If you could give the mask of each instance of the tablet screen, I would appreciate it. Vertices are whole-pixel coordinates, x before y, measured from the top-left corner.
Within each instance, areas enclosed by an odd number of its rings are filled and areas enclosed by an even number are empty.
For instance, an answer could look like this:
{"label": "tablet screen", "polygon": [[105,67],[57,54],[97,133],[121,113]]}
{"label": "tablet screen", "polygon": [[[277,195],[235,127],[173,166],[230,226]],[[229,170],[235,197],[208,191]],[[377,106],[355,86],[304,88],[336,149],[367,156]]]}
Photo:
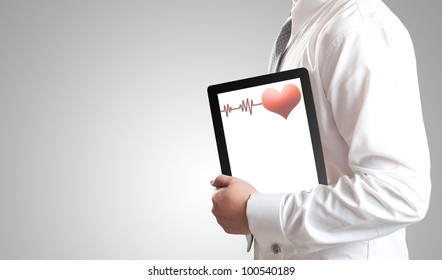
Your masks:
{"label": "tablet screen", "polygon": [[[318,162],[323,166],[322,152],[319,139],[312,141],[311,129],[317,129],[316,118],[309,118],[308,112],[314,110],[314,103],[306,101],[301,76],[280,81],[263,81],[238,88],[233,87],[223,92],[217,93],[218,110],[212,110],[212,114],[217,114],[215,132],[221,135],[222,147],[220,151],[226,155],[220,155],[220,159],[227,162],[231,175],[242,179],[250,183],[261,193],[288,193],[300,190],[308,190],[315,186],[324,174],[318,175],[317,161],[318,151],[321,157]],[[325,171],[324,167],[320,167],[319,172]],[[313,120],[316,125],[312,125]],[[315,132],[319,138],[319,133]]]}

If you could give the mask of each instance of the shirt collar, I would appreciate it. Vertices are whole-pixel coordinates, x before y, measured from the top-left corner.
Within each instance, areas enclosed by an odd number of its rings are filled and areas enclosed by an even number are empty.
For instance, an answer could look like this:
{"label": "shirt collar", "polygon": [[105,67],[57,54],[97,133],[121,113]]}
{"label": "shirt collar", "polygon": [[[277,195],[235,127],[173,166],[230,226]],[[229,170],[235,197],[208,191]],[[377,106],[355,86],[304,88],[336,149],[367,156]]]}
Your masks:
{"label": "shirt collar", "polygon": [[320,7],[329,0],[292,0],[292,8],[291,12],[292,26],[291,37],[295,36],[300,30],[310,19]]}

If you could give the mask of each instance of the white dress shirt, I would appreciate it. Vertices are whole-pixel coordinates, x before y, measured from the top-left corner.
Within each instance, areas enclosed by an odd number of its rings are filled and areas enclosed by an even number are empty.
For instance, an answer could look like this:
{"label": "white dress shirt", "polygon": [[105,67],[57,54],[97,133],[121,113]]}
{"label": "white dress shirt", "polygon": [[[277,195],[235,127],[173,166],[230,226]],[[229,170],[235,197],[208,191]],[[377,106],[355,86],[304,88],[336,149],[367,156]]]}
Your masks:
{"label": "white dress shirt", "polygon": [[414,51],[409,34],[400,21],[380,0],[294,0],[292,11],[292,33],[279,70],[305,67],[309,71],[319,125],[329,185],[303,186],[304,191],[272,195],[257,193],[252,194],[247,205],[247,213],[250,229],[255,237],[255,259],[408,259],[408,253],[405,237],[405,227],[420,220],[425,216],[428,207],[431,187],[429,153],[422,115]]}

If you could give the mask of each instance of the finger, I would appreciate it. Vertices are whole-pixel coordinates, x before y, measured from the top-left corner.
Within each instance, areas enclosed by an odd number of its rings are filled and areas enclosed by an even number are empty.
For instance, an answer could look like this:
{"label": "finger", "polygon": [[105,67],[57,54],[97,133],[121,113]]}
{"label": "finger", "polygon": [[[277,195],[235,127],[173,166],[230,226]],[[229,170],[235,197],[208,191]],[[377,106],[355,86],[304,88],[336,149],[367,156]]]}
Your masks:
{"label": "finger", "polygon": [[227,186],[231,183],[232,177],[230,176],[224,175],[222,174],[218,176],[212,181],[211,180],[211,185],[217,188],[222,188]]}

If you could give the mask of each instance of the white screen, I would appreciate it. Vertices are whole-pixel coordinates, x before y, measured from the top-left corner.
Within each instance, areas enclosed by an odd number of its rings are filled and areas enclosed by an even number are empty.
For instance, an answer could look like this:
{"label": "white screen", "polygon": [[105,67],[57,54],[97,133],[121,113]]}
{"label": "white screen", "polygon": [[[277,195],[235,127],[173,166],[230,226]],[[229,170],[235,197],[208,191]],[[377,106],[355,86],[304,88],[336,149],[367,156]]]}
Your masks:
{"label": "white screen", "polygon": [[[300,79],[295,79],[218,94],[222,120],[232,175],[249,182],[261,193],[288,193],[300,190],[308,190],[318,183],[316,168],[306,112]],[[287,117],[283,116],[282,107],[287,114],[287,104],[291,102],[296,103],[294,95],[288,90],[283,90],[288,84],[293,90],[293,85],[297,87],[301,96],[300,100]],[[265,91],[270,88],[274,88],[272,98],[263,97]],[[267,91],[266,96],[271,96]]]}

